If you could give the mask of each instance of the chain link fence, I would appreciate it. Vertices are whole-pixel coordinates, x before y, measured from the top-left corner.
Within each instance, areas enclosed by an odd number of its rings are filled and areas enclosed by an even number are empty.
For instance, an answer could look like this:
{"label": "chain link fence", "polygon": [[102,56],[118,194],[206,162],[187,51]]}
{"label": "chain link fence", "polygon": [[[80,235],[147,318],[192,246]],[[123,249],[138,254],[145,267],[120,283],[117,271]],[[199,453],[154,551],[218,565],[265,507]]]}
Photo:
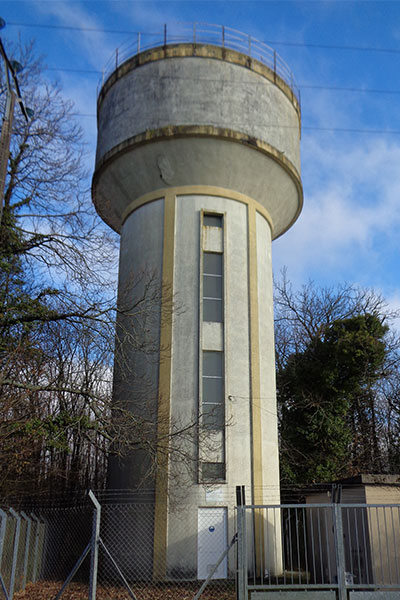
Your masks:
{"label": "chain link fence", "polygon": [[[0,596],[8,600],[28,599],[41,600],[84,600],[152,600],[165,599],[188,600],[234,600],[236,596],[235,587],[236,569],[235,538],[228,546],[225,539],[222,549],[212,549],[209,557],[205,548],[202,555],[207,567],[201,574],[197,563],[197,546],[179,518],[174,519],[175,531],[169,526],[169,542],[180,540],[179,552],[168,555],[170,548],[155,539],[155,503],[151,500],[126,500],[122,502],[104,499],[101,506],[90,491],[88,498],[82,500],[72,507],[36,507],[35,512],[7,510],[1,511],[0,540]],[[179,507],[178,515],[193,513],[196,523],[199,517],[199,529],[213,529],[213,521],[201,521],[197,506]],[[186,558],[186,568],[182,569],[176,559],[177,554]]]}
{"label": "chain link fence", "polygon": [[204,506],[184,504],[169,507],[166,523],[161,519],[152,495],[133,498],[103,495],[101,505],[90,491],[87,497],[76,499],[73,506],[37,506],[22,510],[0,510],[0,596],[8,600],[158,600],[247,600],[250,594],[306,590],[316,598],[325,589],[341,600],[358,597],[362,600],[366,591],[392,596],[400,593],[400,505],[330,504],[307,504],[256,506]]}

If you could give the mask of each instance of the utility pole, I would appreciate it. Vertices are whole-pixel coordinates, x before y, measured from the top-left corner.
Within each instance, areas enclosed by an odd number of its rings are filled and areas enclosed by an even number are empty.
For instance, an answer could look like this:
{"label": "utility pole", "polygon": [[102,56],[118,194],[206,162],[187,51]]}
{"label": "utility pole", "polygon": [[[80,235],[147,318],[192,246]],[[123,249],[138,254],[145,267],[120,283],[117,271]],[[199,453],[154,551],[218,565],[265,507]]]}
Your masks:
{"label": "utility pole", "polygon": [[[15,103],[16,99],[19,104],[21,111],[27,122],[29,121],[29,117],[34,113],[25,107],[22,99],[17,78],[17,74],[23,67],[16,61],[9,60],[0,37],[0,53],[3,60],[5,74],[6,90],[6,105],[3,120],[0,139],[0,224],[2,219],[4,198],[4,191],[10,150],[10,146],[13,120]],[[5,24],[4,20],[0,18],[0,29],[4,28]],[[14,85],[12,87],[11,78]]]}

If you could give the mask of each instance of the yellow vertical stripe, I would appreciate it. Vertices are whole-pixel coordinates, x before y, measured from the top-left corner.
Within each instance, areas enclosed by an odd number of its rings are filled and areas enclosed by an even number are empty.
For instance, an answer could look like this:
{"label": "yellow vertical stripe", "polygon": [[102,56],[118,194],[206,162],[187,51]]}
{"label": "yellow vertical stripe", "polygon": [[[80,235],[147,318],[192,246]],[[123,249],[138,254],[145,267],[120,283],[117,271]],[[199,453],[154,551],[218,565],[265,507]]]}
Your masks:
{"label": "yellow vertical stripe", "polygon": [[171,378],[172,317],[175,226],[175,207],[176,201],[175,194],[166,192],[164,200],[164,226],[163,249],[162,281],[161,320],[159,374],[158,418],[157,433],[157,467],[155,493],[154,542],[153,575],[155,579],[164,579],[166,574],[167,560],[168,492],[168,439],[170,430]]}
{"label": "yellow vertical stripe", "polygon": [[252,430],[252,470],[253,492],[253,500],[254,504],[262,504],[263,497],[262,490],[263,483],[262,468],[262,441],[260,387],[260,362],[259,339],[259,317],[258,294],[257,253],[256,222],[256,207],[249,205],[248,210],[249,259],[249,282],[250,304],[250,354],[251,400]]}
{"label": "yellow vertical stripe", "polygon": [[[248,210],[249,262],[250,326],[250,363],[251,401],[251,442],[252,464],[252,486],[253,504],[262,506],[263,500],[262,444],[260,376],[259,322],[257,245],[256,226],[256,211],[254,206],[249,205]],[[261,576],[263,567],[264,543],[263,510],[254,510],[255,559],[257,576]]]}

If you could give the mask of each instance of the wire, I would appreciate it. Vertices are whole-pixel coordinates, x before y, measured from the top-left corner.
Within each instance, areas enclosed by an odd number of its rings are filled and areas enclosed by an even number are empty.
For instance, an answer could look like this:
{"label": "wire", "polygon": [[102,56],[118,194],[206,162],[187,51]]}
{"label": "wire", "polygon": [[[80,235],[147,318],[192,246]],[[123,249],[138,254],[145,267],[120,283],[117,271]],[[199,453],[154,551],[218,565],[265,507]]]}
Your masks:
{"label": "wire", "polygon": [[[343,128],[326,127],[314,126],[302,126],[302,130],[317,131],[339,133],[351,133],[370,134],[393,135],[400,135],[400,130],[371,129]],[[276,125],[269,125],[269,127],[274,128],[297,129],[299,128],[297,126],[283,125],[278,124]],[[84,117],[96,118],[96,114],[75,113],[71,113],[71,116]]]}
{"label": "wire", "polygon": [[[298,84],[298,86],[301,90],[306,89],[315,89],[331,91],[357,93],[368,93],[381,94],[398,95],[400,94],[400,90],[390,90],[367,88],[348,87],[338,86],[326,86],[318,84]],[[103,72],[99,70],[89,69],[83,69],[63,67],[44,67],[44,71],[50,71],[67,72],[89,74],[100,76]],[[169,76],[151,77],[146,76],[149,79],[158,79],[190,80],[190,77]],[[219,80],[208,78],[202,78],[201,81],[210,82],[221,81],[219,78]],[[247,84],[256,85],[263,85],[262,83],[256,82],[247,82]],[[240,82],[225,81],[223,83],[240,84]]]}
{"label": "wire", "polygon": [[[332,49],[337,50],[387,53],[400,54],[400,49],[392,48],[383,48],[368,46],[349,46],[311,43],[299,42],[293,42],[270,40],[259,40],[266,44],[293,47],[318,48],[323,49]],[[83,31],[99,33],[105,33],[131,35],[137,35],[138,31],[129,30],[109,29],[82,27],[59,25],[32,23],[27,23],[8,21],[7,25],[23,27],[57,29],[75,31]],[[157,35],[152,33],[141,32],[148,35]]]}
{"label": "wire", "polygon": [[138,33],[138,32],[130,30],[122,30],[104,29],[98,28],[80,27],[74,26],[56,25],[50,24],[28,23],[17,22],[7,21],[7,25],[22,27],[54,29],[76,31],[84,31],[98,33],[108,33],[115,34],[134,35]]}

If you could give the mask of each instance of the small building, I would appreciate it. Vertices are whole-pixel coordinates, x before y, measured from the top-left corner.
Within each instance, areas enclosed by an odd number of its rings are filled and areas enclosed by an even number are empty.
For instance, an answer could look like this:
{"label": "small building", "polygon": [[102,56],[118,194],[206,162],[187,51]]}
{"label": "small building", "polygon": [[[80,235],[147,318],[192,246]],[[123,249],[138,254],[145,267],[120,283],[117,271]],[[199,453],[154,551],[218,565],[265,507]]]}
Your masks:
{"label": "small building", "polygon": [[[400,559],[398,549],[400,545],[400,475],[366,474],[359,475],[338,481],[328,489],[311,491],[306,496],[306,504],[317,505],[308,512],[307,529],[312,546],[318,537],[326,551],[323,555],[313,557],[315,573],[320,573],[322,578],[336,569],[337,553],[335,538],[342,539],[344,548],[346,577],[348,584],[362,584],[399,583]],[[320,510],[320,505],[334,503],[340,503],[340,510],[342,534],[334,529],[333,512]],[[309,554],[312,548],[308,548]]]}

